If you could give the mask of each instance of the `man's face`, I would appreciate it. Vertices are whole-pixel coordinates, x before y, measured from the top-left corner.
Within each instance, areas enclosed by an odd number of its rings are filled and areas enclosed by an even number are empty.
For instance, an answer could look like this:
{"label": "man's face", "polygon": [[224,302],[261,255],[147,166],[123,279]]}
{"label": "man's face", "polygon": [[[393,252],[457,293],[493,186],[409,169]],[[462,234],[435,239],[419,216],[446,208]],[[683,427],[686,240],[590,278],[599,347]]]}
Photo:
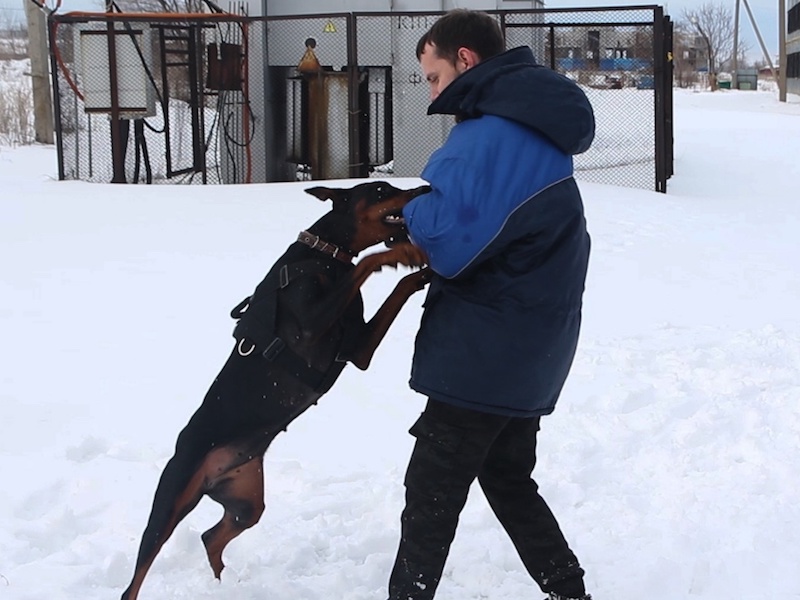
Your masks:
{"label": "man's face", "polygon": [[423,74],[429,84],[431,93],[431,101],[435,100],[446,87],[459,75],[472,66],[469,60],[462,60],[460,56],[454,64],[447,60],[439,57],[436,52],[436,47],[429,43],[425,45],[424,50],[420,57],[420,63]]}

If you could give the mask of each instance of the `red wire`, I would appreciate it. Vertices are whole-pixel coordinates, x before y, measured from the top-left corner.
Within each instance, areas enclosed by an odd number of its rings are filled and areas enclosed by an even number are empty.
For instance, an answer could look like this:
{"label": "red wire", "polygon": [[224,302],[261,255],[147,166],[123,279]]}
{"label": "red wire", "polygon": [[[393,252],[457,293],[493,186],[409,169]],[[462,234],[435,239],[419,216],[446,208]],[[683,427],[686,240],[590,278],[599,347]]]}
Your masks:
{"label": "red wire", "polygon": [[59,48],[56,35],[58,26],[60,25],[60,21],[53,21],[53,28],[52,37],[54,41],[53,48],[56,60],[67,82],[70,87],[81,101],[84,101],[84,97],[72,79],[66,66],[63,61]]}

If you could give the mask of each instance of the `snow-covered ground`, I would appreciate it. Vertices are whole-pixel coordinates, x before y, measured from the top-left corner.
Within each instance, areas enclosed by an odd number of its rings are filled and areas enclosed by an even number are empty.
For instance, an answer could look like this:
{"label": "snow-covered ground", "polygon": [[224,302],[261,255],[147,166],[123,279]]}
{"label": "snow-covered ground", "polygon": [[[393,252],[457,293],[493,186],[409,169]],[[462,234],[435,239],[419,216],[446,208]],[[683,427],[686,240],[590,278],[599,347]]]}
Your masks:
{"label": "snow-covered ground", "polygon": [[[667,195],[582,182],[593,250],[585,301],[583,334],[574,367],[555,414],[543,420],[537,478],[583,564],[594,600],[800,600],[800,315],[800,98],[782,106],[771,92],[675,93],[676,171]],[[196,407],[232,347],[230,309],[252,289],[285,246],[325,209],[300,183],[221,187],[119,186],[57,181],[53,147],[0,148],[0,476],[0,600],[117,599],[128,582],[155,486],[178,433]],[[425,401],[407,387],[413,340],[421,311],[421,293],[407,305],[366,373],[349,367],[329,394],[278,438],[265,458],[267,510],[260,523],[228,546],[222,582],[214,581],[198,535],[218,520],[219,506],[206,499],[179,527],[154,564],[140,599],[382,600],[398,537],[403,473],[413,440],[407,433]],[[437,600],[492,600],[541,598],[476,486],[466,507]],[[364,289],[370,313],[403,272],[376,274]]]}

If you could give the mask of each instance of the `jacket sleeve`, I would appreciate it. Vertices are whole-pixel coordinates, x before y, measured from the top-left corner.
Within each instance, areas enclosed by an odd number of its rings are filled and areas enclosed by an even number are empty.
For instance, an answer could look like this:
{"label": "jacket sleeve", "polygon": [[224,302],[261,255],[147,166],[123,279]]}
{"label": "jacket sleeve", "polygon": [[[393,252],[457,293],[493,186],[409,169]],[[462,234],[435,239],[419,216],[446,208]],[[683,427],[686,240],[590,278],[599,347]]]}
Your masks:
{"label": "jacket sleeve", "polygon": [[[572,176],[572,158],[536,132],[507,119],[488,115],[464,121],[454,127],[444,146],[434,153],[420,176],[430,184],[432,191],[413,200],[404,208],[403,213],[411,240],[428,254],[430,267],[441,276],[452,279],[489,259],[504,248],[491,243],[507,226],[513,213],[547,187]],[[528,235],[526,230],[515,233]]]}
{"label": "jacket sleeve", "polygon": [[421,176],[431,184],[432,191],[414,199],[402,210],[411,241],[427,253],[431,269],[446,278],[454,278],[474,261],[499,228],[496,208],[490,214],[491,203],[487,197],[486,177],[459,157],[433,157]]}

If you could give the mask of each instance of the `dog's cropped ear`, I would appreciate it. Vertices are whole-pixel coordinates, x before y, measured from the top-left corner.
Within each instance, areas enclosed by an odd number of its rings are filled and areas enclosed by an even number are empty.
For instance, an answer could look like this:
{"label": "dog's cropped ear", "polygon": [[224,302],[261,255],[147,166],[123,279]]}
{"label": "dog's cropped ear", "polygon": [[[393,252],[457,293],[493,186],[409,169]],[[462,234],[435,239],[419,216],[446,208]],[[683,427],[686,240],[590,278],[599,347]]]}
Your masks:
{"label": "dog's cropped ear", "polygon": [[305,189],[305,192],[318,198],[323,201],[330,200],[335,203],[338,201],[347,199],[350,190],[335,188],[329,188],[320,186]]}

